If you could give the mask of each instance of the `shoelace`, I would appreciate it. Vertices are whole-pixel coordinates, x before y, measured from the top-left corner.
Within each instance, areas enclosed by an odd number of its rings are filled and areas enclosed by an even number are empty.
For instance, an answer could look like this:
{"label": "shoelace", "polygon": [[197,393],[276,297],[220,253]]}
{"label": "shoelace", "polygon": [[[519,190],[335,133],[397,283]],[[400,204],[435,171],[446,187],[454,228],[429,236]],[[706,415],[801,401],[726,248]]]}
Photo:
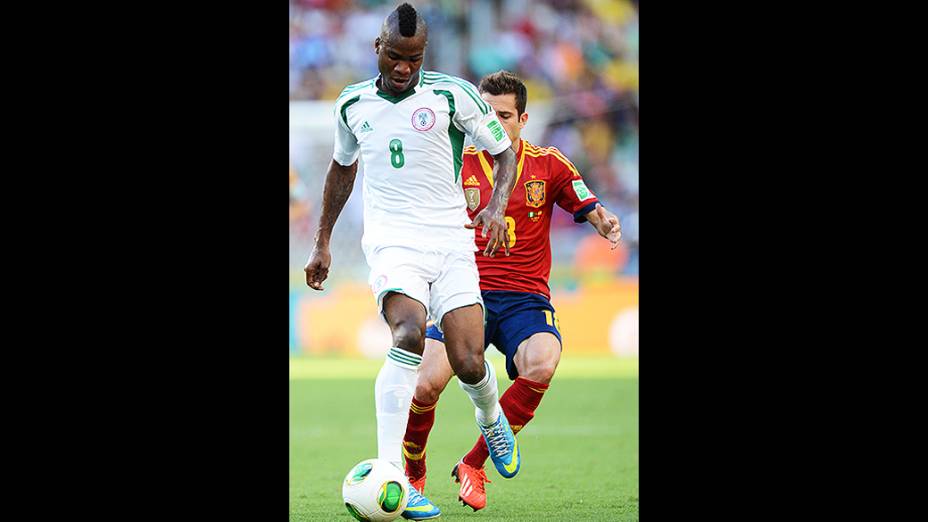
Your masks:
{"label": "shoelace", "polygon": [[484,483],[489,483],[491,482],[487,477],[483,468],[476,470],[475,473],[480,480],[477,481],[477,487],[481,492],[485,491]]}
{"label": "shoelace", "polygon": [[510,447],[503,428],[501,421],[497,421],[497,423],[490,427],[486,428],[488,442],[491,449],[496,455],[504,455],[510,451]]}
{"label": "shoelace", "polygon": [[411,505],[418,503],[421,500],[425,498],[409,483],[409,488],[410,496],[408,504]]}

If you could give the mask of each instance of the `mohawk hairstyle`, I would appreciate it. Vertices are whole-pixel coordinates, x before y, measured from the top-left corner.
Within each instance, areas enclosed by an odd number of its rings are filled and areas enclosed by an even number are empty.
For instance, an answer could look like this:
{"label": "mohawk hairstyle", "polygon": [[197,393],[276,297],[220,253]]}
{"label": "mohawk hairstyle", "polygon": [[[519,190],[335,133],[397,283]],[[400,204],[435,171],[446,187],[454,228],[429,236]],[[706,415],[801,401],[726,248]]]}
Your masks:
{"label": "mohawk hairstyle", "polygon": [[417,20],[418,15],[416,10],[408,3],[404,3],[396,8],[399,19],[399,32],[404,37],[411,37],[416,34]]}

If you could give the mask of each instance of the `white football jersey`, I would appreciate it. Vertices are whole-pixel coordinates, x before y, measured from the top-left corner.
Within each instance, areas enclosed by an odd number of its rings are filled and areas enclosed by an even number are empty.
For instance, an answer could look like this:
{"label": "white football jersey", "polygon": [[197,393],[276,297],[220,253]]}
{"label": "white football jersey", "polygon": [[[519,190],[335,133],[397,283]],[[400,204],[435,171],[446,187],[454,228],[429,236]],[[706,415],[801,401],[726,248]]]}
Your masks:
{"label": "white football jersey", "polygon": [[393,97],[377,88],[376,78],[346,87],[337,99],[334,112],[337,119],[333,159],[345,167],[352,164],[361,156],[364,167],[364,232],[362,243],[364,250],[381,246],[429,246],[444,250],[475,252],[474,232],[463,227],[469,221],[460,177],[465,133],[469,135],[477,147],[496,155],[512,145],[491,106],[482,100],[473,84],[459,78],[420,69],[419,80],[415,87],[400,97]]}

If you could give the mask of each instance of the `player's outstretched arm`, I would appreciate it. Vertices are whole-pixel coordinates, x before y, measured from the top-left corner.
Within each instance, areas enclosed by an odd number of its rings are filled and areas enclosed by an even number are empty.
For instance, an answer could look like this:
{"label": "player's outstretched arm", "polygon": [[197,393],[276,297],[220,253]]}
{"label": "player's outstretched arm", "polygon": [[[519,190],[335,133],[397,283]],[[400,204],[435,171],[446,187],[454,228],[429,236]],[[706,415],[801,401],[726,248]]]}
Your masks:
{"label": "player's outstretched arm", "polygon": [[476,215],[472,223],[464,226],[473,229],[482,225],[482,236],[487,237],[489,231],[490,238],[484,252],[485,256],[493,257],[500,246],[504,246],[505,254],[509,256],[509,250],[505,217],[505,211],[514,186],[516,175],[516,153],[508,146],[505,150],[494,156],[494,186],[490,201],[484,209]]}
{"label": "player's outstretched arm", "polygon": [[597,204],[594,210],[586,214],[586,219],[597,231],[600,235],[610,241],[612,250],[617,247],[621,236],[621,227],[617,216],[605,209],[601,204]]}
{"label": "player's outstretched arm", "polygon": [[312,252],[304,268],[307,285],[316,290],[324,290],[322,283],[327,277],[331,259],[329,248],[329,242],[334,225],[352,191],[358,165],[357,161],[348,166],[344,166],[333,160],[327,172],[323,195],[323,206]]}

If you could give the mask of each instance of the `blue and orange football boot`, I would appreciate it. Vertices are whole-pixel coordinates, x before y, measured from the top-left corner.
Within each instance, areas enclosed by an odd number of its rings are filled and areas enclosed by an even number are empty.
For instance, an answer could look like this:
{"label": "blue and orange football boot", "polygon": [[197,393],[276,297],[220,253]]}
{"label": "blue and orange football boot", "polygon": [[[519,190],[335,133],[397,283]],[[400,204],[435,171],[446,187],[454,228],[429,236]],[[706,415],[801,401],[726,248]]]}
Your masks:
{"label": "blue and orange football boot", "polygon": [[491,482],[487,477],[483,467],[477,469],[463,462],[463,460],[454,466],[452,473],[452,477],[453,481],[460,483],[459,500],[465,505],[469,506],[475,511],[482,509],[486,506],[486,498],[485,483]]}
{"label": "blue and orange football boot", "polygon": [[410,520],[425,520],[437,518],[441,515],[440,510],[425,497],[410,483],[409,486],[409,499],[406,509],[401,513],[402,518]]}
{"label": "blue and orange football boot", "polygon": [[496,422],[489,426],[483,426],[478,422],[479,427],[487,445],[490,457],[500,475],[506,478],[512,478],[517,474],[520,468],[521,460],[517,441],[504,413],[500,411],[499,417]]}

